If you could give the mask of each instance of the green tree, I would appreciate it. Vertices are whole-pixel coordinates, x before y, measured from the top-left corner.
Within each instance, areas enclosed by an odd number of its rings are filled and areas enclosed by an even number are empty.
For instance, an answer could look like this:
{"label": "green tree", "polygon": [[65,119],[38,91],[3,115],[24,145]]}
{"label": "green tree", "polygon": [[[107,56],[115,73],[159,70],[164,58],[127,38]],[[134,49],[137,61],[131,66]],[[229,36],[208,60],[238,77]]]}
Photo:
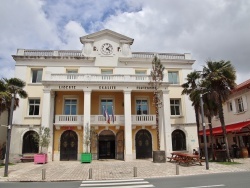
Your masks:
{"label": "green tree", "polygon": [[[197,130],[197,136],[198,134],[199,135],[200,125],[199,113],[200,107],[200,95],[199,84],[201,77],[201,76],[200,72],[196,71],[192,71],[194,72],[189,73],[186,78],[187,82],[182,84],[183,89],[182,94],[183,95],[185,94],[189,96],[189,97],[192,102],[192,106],[194,107],[196,120]],[[199,147],[200,149],[200,141],[198,141]],[[198,140],[200,140],[199,137],[199,136],[198,136]]]}
{"label": "green tree", "polygon": [[205,81],[210,91],[210,95],[217,105],[219,117],[223,133],[224,141],[225,141],[227,157],[228,161],[230,161],[229,149],[225,124],[223,109],[223,104],[228,98],[231,92],[231,90],[235,88],[236,84],[235,82],[236,78],[236,72],[230,61],[224,61],[222,60],[218,62],[214,61],[207,61],[206,66],[203,67],[203,70],[202,77]]}
{"label": "green tree", "polygon": [[13,112],[19,104],[19,100],[17,97],[18,94],[21,98],[27,98],[28,94],[27,95],[26,91],[22,89],[25,87],[26,83],[20,79],[16,78],[12,78],[8,79],[6,78],[2,78],[0,82],[0,100],[1,106],[0,113],[6,110],[8,111],[8,118],[9,122],[8,123],[9,127],[7,130],[7,139],[6,152],[5,165],[5,169],[4,176],[8,176],[8,175],[9,152],[11,139],[12,121],[13,117]]}
{"label": "green tree", "polygon": [[160,58],[159,60],[156,56],[153,58],[152,65],[151,76],[151,80],[150,85],[153,86],[154,90],[153,100],[155,108],[156,114],[156,122],[157,140],[157,150],[160,150],[160,144],[159,127],[159,108],[160,108],[162,103],[160,95],[161,93],[160,89],[159,89],[162,83],[164,76],[164,71],[165,67],[161,64]]}
{"label": "green tree", "polygon": [[7,110],[8,112],[8,117],[10,114],[11,100],[13,94],[14,96],[14,111],[19,105],[19,98],[17,98],[17,94],[20,98],[26,98],[29,96],[23,88],[25,87],[26,83],[20,79],[16,78],[12,78],[8,79],[6,78],[2,78],[0,81],[0,102],[1,106],[0,111],[0,115],[3,111]]}
{"label": "green tree", "polygon": [[217,115],[218,113],[218,109],[217,105],[213,99],[211,95],[211,88],[209,88],[209,85],[207,85],[205,80],[202,80],[201,84],[201,88],[205,88],[205,92],[204,90],[202,91],[206,94],[203,95],[204,109],[204,115],[207,117],[208,121],[209,131],[210,133],[211,149],[213,160],[215,160],[214,144],[214,137],[213,132],[212,117]]}

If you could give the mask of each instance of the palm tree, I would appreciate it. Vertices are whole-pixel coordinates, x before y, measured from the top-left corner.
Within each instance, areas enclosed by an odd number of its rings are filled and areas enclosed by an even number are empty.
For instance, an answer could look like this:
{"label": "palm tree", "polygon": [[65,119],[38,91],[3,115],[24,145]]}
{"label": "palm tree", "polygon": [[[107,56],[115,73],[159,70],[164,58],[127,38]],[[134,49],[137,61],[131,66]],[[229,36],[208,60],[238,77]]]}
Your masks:
{"label": "palm tree", "polygon": [[[188,74],[186,79],[187,81],[186,83],[182,84],[183,89],[184,88],[182,92],[182,95],[187,94],[185,95],[189,95],[189,97],[192,102],[192,106],[194,106],[196,120],[197,130],[197,136],[198,134],[199,135],[200,121],[199,117],[200,101],[200,90],[198,89],[199,87],[199,81],[201,77],[200,72],[196,71],[194,71]],[[198,141],[199,147],[200,149],[200,145],[199,136],[198,136]]]}
{"label": "palm tree", "polygon": [[157,140],[157,149],[160,150],[160,145],[159,128],[159,109],[161,106],[162,102],[160,98],[160,92],[159,87],[160,87],[164,77],[164,70],[165,68],[161,63],[160,59],[159,59],[155,56],[152,62],[152,66],[151,75],[152,81],[151,79],[150,85],[152,85],[154,89],[154,93],[153,100],[155,108],[156,114],[156,122]]}
{"label": "palm tree", "polygon": [[14,101],[15,99],[14,106],[14,111],[19,105],[19,100],[16,96],[17,93],[20,97],[21,98],[27,98],[28,96],[27,92],[24,90],[22,89],[25,87],[26,83],[20,79],[16,78],[12,78],[8,79],[6,78],[2,78],[0,81],[0,104],[1,102],[0,115],[3,111],[8,110],[8,116],[10,115],[10,111],[12,94],[14,94]]}
{"label": "palm tree", "polygon": [[206,82],[203,79],[201,86],[203,88],[207,88],[205,93],[207,94],[203,95],[204,107],[204,113],[208,120],[209,129],[210,135],[211,147],[211,151],[213,159],[214,160],[215,160],[215,156],[214,147],[214,139],[212,125],[212,117],[217,115],[218,113],[218,109],[216,104],[212,98],[211,94],[210,94],[211,92],[208,86],[206,86]]}
{"label": "palm tree", "polygon": [[223,132],[224,141],[225,141],[227,157],[228,161],[232,161],[230,159],[228,143],[224,117],[223,108],[222,104],[227,100],[229,96],[232,89],[236,86],[235,82],[236,78],[236,72],[230,61],[224,61],[222,60],[218,62],[214,61],[207,61],[207,65],[203,67],[203,71],[202,76],[208,85],[210,89],[211,97],[213,98],[217,105],[218,109],[218,113],[221,125]]}
{"label": "palm tree", "polygon": [[5,110],[9,111],[8,112],[8,116],[9,124],[8,122],[9,127],[7,130],[7,141],[6,150],[5,167],[4,176],[8,176],[8,171],[9,155],[9,151],[11,139],[12,120],[13,116],[13,111],[19,104],[19,100],[17,97],[18,94],[21,98],[27,98],[28,95],[25,90],[22,89],[25,87],[26,83],[20,79],[16,78],[12,78],[8,79],[7,78],[3,78],[0,83],[0,92],[1,112]]}

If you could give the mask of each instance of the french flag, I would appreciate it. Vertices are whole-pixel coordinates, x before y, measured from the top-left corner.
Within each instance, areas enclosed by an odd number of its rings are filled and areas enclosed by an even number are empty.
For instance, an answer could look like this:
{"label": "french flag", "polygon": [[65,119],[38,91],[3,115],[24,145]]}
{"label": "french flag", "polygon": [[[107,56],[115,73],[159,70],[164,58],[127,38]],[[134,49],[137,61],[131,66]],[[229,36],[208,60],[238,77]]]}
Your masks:
{"label": "french flag", "polygon": [[107,123],[111,124],[110,123],[110,118],[108,114],[107,109],[105,111],[106,119]]}
{"label": "french flag", "polygon": [[113,105],[112,107],[112,117],[113,125],[115,120],[114,118],[114,114]]}

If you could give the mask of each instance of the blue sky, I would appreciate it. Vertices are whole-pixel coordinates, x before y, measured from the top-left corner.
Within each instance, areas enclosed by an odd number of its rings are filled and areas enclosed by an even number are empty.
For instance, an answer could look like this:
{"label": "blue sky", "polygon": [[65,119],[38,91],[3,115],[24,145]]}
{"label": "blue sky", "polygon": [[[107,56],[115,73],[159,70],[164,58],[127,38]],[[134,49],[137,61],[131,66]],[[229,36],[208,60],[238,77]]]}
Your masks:
{"label": "blue sky", "polygon": [[250,0],[244,0],[153,0],[77,0],[1,0],[0,13],[0,77],[13,77],[15,63],[11,55],[15,55],[18,48],[29,49],[59,49],[78,50],[82,49],[82,45],[79,40],[79,37],[107,28],[125,35],[134,39],[134,44],[131,46],[133,51],[163,52],[168,53],[191,53],[196,62],[192,68],[200,70],[207,60],[230,60],[235,67],[237,72],[237,84],[250,78],[249,58],[250,50]]}

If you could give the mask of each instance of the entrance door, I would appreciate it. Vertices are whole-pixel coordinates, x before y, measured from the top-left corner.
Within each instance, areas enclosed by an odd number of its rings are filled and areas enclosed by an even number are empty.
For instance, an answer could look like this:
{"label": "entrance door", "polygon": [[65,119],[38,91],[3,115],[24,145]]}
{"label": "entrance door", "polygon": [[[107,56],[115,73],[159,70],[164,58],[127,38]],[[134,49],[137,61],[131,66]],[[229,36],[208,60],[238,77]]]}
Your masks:
{"label": "entrance door", "polygon": [[60,160],[63,161],[73,160],[77,160],[77,156],[78,140],[77,134],[73,131],[71,130],[67,130],[61,135],[60,146]]}
{"label": "entrance door", "polygon": [[103,130],[99,136],[99,159],[115,159],[115,136],[112,131],[106,130],[104,132]]}
{"label": "entrance door", "polygon": [[136,159],[152,158],[152,140],[150,132],[146,130],[141,130],[137,132],[136,137]]}

